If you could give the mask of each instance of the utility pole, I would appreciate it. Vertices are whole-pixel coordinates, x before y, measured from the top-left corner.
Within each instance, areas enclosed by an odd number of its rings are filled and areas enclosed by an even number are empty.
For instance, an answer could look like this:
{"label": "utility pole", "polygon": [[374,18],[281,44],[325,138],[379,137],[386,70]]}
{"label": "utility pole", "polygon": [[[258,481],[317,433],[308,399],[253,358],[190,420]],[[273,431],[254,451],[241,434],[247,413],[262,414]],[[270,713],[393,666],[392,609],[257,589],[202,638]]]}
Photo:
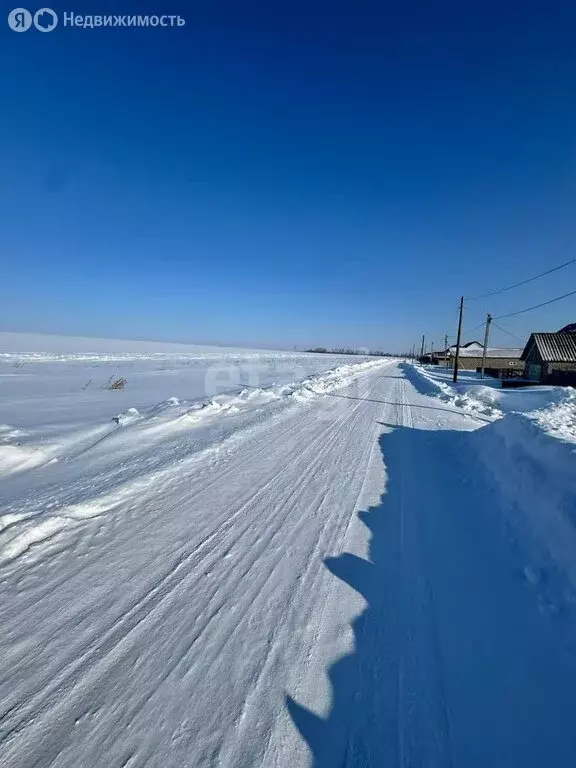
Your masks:
{"label": "utility pole", "polygon": [[489,343],[490,327],[492,320],[492,316],[488,312],[486,319],[484,342],[481,369],[481,378],[484,379],[485,366],[486,356],[488,344]]}
{"label": "utility pole", "polygon": [[448,366],[447,362],[448,348],[448,337],[449,336],[445,335],[444,350],[444,368],[446,369]]}
{"label": "utility pole", "polygon": [[432,340],[431,345],[430,362],[431,366],[433,363],[434,347],[434,343]]}
{"label": "utility pole", "polygon": [[464,297],[462,296],[460,301],[459,320],[458,326],[455,358],[454,365],[453,382],[456,383],[458,376],[459,358],[461,341],[462,323],[463,317]]}
{"label": "utility pole", "polygon": [[422,336],[421,351],[421,356],[420,354],[421,362],[424,355],[425,341],[425,335]]}

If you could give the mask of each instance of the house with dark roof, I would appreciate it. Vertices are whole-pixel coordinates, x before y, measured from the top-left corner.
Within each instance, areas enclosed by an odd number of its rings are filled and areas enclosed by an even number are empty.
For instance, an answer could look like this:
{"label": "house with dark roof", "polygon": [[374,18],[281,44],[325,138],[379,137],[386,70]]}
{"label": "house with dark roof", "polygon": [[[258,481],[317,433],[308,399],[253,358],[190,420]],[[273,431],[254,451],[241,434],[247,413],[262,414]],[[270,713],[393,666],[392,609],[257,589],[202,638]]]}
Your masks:
{"label": "house with dark roof", "polygon": [[[481,356],[484,345],[478,341],[470,341],[460,345],[460,351],[464,350],[468,350],[472,351],[475,350],[479,351]],[[453,355],[456,351],[456,345],[453,345],[449,348]]]}
{"label": "house with dark roof", "polygon": [[570,386],[576,386],[576,324],[572,324],[555,333],[551,332],[538,332],[532,333],[522,354],[522,359],[525,363],[525,377],[536,383]]}

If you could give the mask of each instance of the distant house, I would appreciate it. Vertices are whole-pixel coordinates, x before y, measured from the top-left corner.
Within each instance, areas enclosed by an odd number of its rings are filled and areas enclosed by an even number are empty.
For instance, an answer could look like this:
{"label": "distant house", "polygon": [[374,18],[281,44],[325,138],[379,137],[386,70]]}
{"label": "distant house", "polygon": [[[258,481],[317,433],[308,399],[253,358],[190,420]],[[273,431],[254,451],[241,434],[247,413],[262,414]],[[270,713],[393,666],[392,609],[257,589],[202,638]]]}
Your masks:
{"label": "distant house", "polygon": [[[486,351],[485,368],[486,374],[497,377],[520,376],[524,370],[524,364],[521,358],[522,348],[499,348],[489,347]],[[481,343],[474,341],[460,346],[459,367],[464,370],[481,370],[482,360],[484,348]],[[449,350],[448,365],[451,369],[454,365],[456,347],[452,346]],[[443,360],[438,364],[443,365]]]}
{"label": "distant house", "polygon": [[[484,345],[477,341],[472,341],[461,345],[460,350],[466,349],[471,351],[476,350],[481,354],[484,347]],[[454,345],[449,348],[455,353],[456,349],[456,345]]]}
{"label": "distant house", "polygon": [[[434,353],[428,353],[422,357],[422,362],[443,366],[446,360],[449,366],[450,364],[449,359],[455,355],[456,350],[456,346],[454,345],[446,349],[435,350]],[[476,341],[472,341],[460,346],[461,354],[463,349],[478,350],[481,358],[483,347],[483,345]]]}
{"label": "distant house", "polygon": [[538,383],[568,386],[576,386],[576,324],[570,324],[557,333],[541,332],[532,333],[522,353],[522,359],[525,363],[525,378]]}

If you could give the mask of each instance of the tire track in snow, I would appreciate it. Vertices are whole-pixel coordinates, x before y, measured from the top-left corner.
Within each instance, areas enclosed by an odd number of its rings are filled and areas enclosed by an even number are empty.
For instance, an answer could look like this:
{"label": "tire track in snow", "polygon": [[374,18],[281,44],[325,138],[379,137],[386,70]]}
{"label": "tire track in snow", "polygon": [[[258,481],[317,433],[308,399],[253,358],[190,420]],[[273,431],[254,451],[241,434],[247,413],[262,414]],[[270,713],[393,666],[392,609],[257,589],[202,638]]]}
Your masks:
{"label": "tire track in snow", "polygon": [[[254,439],[256,450],[252,452],[248,450],[245,456],[241,458],[238,466],[233,465],[227,470],[221,471],[212,479],[200,486],[195,485],[186,479],[187,487],[181,501],[182,505],[213,489],[218,485],[222,486],[230,478],[238,475],[240,469],[247,469],[256,461],[262,458],[270,456],[270,447],[267,443],[261,444]],[[309,430],[309,426],[304,420],[299,430],[295,433],[293,424],[289,419],[284,429],[276,433],[276,441],[281,447],[276,447],[275,453],[281,454],[285,453],[284,445],[286,437],[291,437],[294,443]],[[72,577],[85,570],[85,563],[78,568],[66,574],[60,581],[52,582],[45,592],[39,594],[35,601],[28,605],[33,605],[40,601],[56,587],[60,587]],[[162,491],[168,488],[172,490],[174,477],[184,469],[192,469],[187,464],[184,468],[180,463],[170,473],[163,484]],[[149,516],[148,522],[144,525],[139,521],[138,535],[142,535],[146,531],[157,526],[158,520],[153,516]],[[126,544],[133,539],[135,532],[133,528],[128,528],[124,537],[115,536],[114,541],[115,547],[120,543]],[[118,506],[126,506],[133,502],[136,497],[137,487],[131,497],[124,494],[114,509]],[[140,504],[150,497],[159,495],[158,488],[148,488],[148,492],[137,498]],[[287,463],[300,454],[300,448],[296,445],[292,451],[285,457]],[[235,446],[227,461],[231,461],[237,457],[238,451],[242,444]],[[101,547],[97,553],[97,558],[106,557],[106,548]],[[191,458],[194,464],[201,462],[202,457],[196,457]],[[103,512],[99,519],[113,517],[108,513]],[[208,524],[204,529],[211,532],[206,535],[211,537],[212,531]],[[282,475],[285,470],[281,468],[274,477]],[[42,561],[37,561],[32,565],[42,567]],[[207,449],[207,453],[214,454],[213,449]],[[211,470],[218,470],[218,463]],[[251,495],[244,500],[249,503]],[[232,436],[231,440],[236,441],[236,437]],[[83,543],[82,537],[78,543]],[[86,535],[91,535],[89,530]],[[163,555],[156,559],[162,559]],[[228,518],[226,514],[224,521]]]}
{"label": "tire track in snow", "polygon": [[[212,649],[209,657],[205,648],[202,652],[202,664],[201,673],[203,677],[207,675],[232,637],[242,629],[249,611],[254,612],[259,604],[265,600],[266,594],[265,588],[273,574],[280,565],[278,561],[273,562],[265,577],[260,579],[247,591],[242,589],[242,585],[252,566],[261,560],[263,552],[267,551],[271,542],[279,537],[286,525],[295,533],[288,540],[288,545],[292,544],[299,535],[301,522],[308,516],[313,505],[305,508],[296,525],[285,513],[285,507],[292,501],[298,501],[299,495],[313,477],[324,458],[324,454],[337,442],[339,429],[335,428],[333,441],[326,446],[323,452],[318,454],[313,464],[308,466],[297,487],[293,488],[289,497],[277,511],[276,517],[279,518],[279,525],[273,529],[263,544],[259,536],[257,540],[258,548],[246,546],[239,536],[223,554],[228,554],[229,549],[239,544],[244,555],[251,554],[249,563],[245,563],[246,557],[228,564],[229,577],[224,581],[217,581],[215,589],[211,592],[205,609],[211,606],[213,599],[224,592],[224,596],[212,610],[207,620],[187,645],[186,649],[174,655],[175,664],[167,668],[160,681],[161,685],[180,666],[190,663],[189,654],[194,649],[200,636],[206,632],[212,622],[220,613],[227,603],[235,602],[238,590],[243,608],[238,618],[234,618],[229,633],[222,638],[220,643]],[[349,414],[345,414],[344,422],[340,427],[354,418],[356,405]],[[151,696],[146,696],[142,706],[148,703]],[[190,668],[183,676],[188,678],[192,672]],[[218,555],[215,562],[221,562],[222,554]],[[252,528],[255,520],[251,519],[248,527]],[[131,712],[131,717],[135,716],[141,707],[137,711]],[[285,474],[283,469],[278,476]]]}
{"label": "tire track in snow", "polygon": [[[351,527],[355,522],[359,522],[357,513],[360,507],[361,500],[364,496],[368,469],[374,460],[374,453],[379,452],[378,441],[378,435],[380,430],[377,426],[379,421],[375,421],[372,426],[373,435],[366,445],[362,459],[357,462],[357,472],[362,473],[362,478],[360,486],[351,505],[349,514],[343,512],[342,523],[348,518],[345,527],[334,526],[334,536],[329,548],[331,557],[342,553],[344,549]],[[318,618],[314,635],[314,639],[311,645],[314,649],[324,624],[324,616],[330,604],[330,599],[322,602],[321,612],[315,611],[314,606],[310,604],[310,612]],[[329,590],[332,594],[335,582],[331,573],[329,577]],[[294,694],[298,695],[298,683],[293,686]],[[300,676],[302,679],[307,673],[303,670]],[[385,410],[390,406],[386,405]],[[368,532],[364,535],[368,537]]]}
{"label": "tire track in snow", "polygon": [[[72,657],[70,668],[64,667],[61,674],[52,678],[51,685],[36,692],[33,710],[26,706],[27,700],[19,702],[16,711],[13,707],[4,713],[3,720],[10,714],[14,715],[17,711],[20,716],[18,722],[8,726],[8,730],[4,738],[9,738],[21,725],[23,721],[33,719],[46,704],[46,699],[57,702],[60,696],[67,691],[66,684],[77,685],[76,678],[87,667],[95,664],[98,659],[105,659],[109,647],[114,648],[117,644],[116,633],[119,641],[125,639],[129,633],[139,626],[156,607],[160,603],[175,589],[170,589],[172,581],[180,584],[187,574],[179,574],[188,558],[196,552],[199,547],[195,547],[191,553],[184,548],[178,555],[176,563],[169,568],[164,577],[133,605],[134,606],[106,631],[97,646],[90,645],[86,653]],[[356,405],[333,422],[306,447],[304,457],[315,450],[316,444],[324,438],[326,433],[337,433],[341,426],[340,422],[348,420],[360,405]],[[234,514],[236,518],[245,508],[285,471],[281,470],[261,488]],[[220,533],[232,527],[233,521],[225,521],[219,530],[213,532],[200,546],[204,548]],[[312,466],[306,476],[321,462],[321,456]],[[216,610],[210,618],[218,614]]]}
{"label": "tire track in snow", "polygon": [[[4,535],[13,529],[20,527],[24,529],[23,537],[50,522],[59,524],[58,529],[46,534],[39,532],[37,541],[32,541],[14,554],[5,552],[15,545],[12,538],[3,548],[4,565],[26,553],[31,545],[40,545],[57,535],[75,527],[80,528],[95,517],[102,517],[122,506],[126,506],[137,497],[140,501],[148,495],[158,495],[158,484],[164,490],[172,485],[175,477],[185,470],[192,470],[196,464],[201,464],[204,458],[203,453],[213,454],[222,450],[222,445],[216,450],[212,447],[187,459],[182,459],[174,466],[167,460],[168,469],[154,470],[122,484],[109,493],[90,498],[78,503],[59,506],[45,516],[41,512],[29,513],[5,526],[2,531]],[[220,483],[225,475],[209,482],[197,492],[202,492]],[[157,521],[153,519],[148,522],[147,528],[153,527]],[[238,434],[234,433],[228,440],[236,441]],[[232,468],[229,473],[236,473],[236,469]],[[288,426],[286,434],[291,430]]]}
{"label": "tire track in snow", "polygon": [[[309,566],[306,570],[294,599],[290,598],[290,610],[287,622],[295,635],[303,624],[306,629],[306,635],[299,638],[299,648],[306,642],[306,650],[308,657],[317,649],[321,633],[326,631],[325,620],[332,607],[333,595],[336,584],[332,577],[325,568],[324,559],[326,555],[332,557],[340,554],[345,546],[349,530],[355,520],[359,501],[363,494],[367,470],[377,441],[377,430],[372,426],[373,437],[365,442],[365,448],[354,467],[353,477],[355,481],[351,498],[347,504],[342,506],[340,514],[335,518],[327,518],[314,549],[309,558]],[[316,594],[316,588],[328,581],[320,608],[314,600],[306,601],[303,613],[296,599],[303,593]],[[261,700],[265,690],[265,676],[266,668],[264,666],[249,695],[249,699]],[[270,727],[262,752],[262,765],[272,765],[272,759],[269,753],[274,731]],[[252,725],[246,721],[233,739],[242,739]],[[270,666],[275,661],[271,652],[266,660],[266,666]],[[250,702],[247,697],[246,708]],[[302,671],[300,678],[305,677]],[[299,688],[295,685],[294,692]]]}
{"label": "tire track in snow", "polygon": [[[175,554],[177,561],[174,565],[165,570],[164,575],[160,577],[156,576],[150,583],[156,584],[152,591],[161,586],[164,581],[172,576],[176,569],[181,565],[188,554],[195,555],[206,548],[213,540],[234,526],[235,519],[256,499],[265,491],[267,487],[286,471],[282,468],[275,473],[271,478],[245,501],[241,505],[231,516],[227,516],[217,528],[213,530],[202,540],[198,543],[188,552],[188,547],[183,547]],[[135,608],[146,599],[150,592],[146,592],[134,605],[130,606],[131,610]],[[312,450],[325,434],[321,433],[307,449]],[[218,483],[221,479],[217,478],[207,486],[203,490]],[[339,427],[337,423],[327,427],[326,432]],[[121,610],[122,616],[120,621],[124,621],[126,608],[122,606]],[[258,453],[262,455],[268,450],[264,446]],[[71,649],[75,652],[71,655],[74,660],[78,659],[75,649]],[[202,565],[204,558],[200,558],[197,564]],[[301,454],[301,449],[296,449],[294,453]],[[233,469],[225,474],[233,473]],[[250,520],[248,526],[252,525]],[[74,621],[76,617],[71,619]]]}
{"label": "tire track in snow", "polygon": [[[154,470],[122,484],[111,493],[89,498],[78,504],[56,506],[52,500],[47,507],[55,512],[50,512],[49,517],[67,517],[72,510],[72,517],[62,529],[51,534],[50,538],[56,537],[61,533],[70,533],[70,528],[75,527],[81,528],[96,517],[116,521],[116,517],[108,514],[120,507],[128,507],[137,497],[139,502],[151,495],[158,496],[158,483],[162,484],[162,490],[171,490],[175,476],[185,470],[189,471],[202,464],[207,457],[211,457],[220,474],[216,478],[200,488],[192,487],[187,497],[201,493],[221,483],[229,475],[237,475],[238,467],[233,465],[228,473],[222,473],[221,465],[224,455],[229,463],[234,461],[247,436],[243,425],[239,430],[226,436],[223,442],[218,447],[211,446],[188,458],[180,458],[175,465],[166,469]],[[292,418],[293,411],[273,415],[276,424],[285,421],[286,429],[278,431],[276,443],[280,443],[280,439],[287,436],[294,437]],[[41,524],[44,519],[41,511],[29,513],[5,527],[4,531],[18,525],[25,527],[39,518]],[[155,526],[158,522],[153,518],[144,526],[139,518],[140,532]],[[247,428],[248,432],[270,428],[268,422]],[[366,380],[374,371],[359,373],[356,381]],[[84,519],[76,511],[76,507],[87,509],[88,513]],[[131,528],[123,539],[124,543],[133,537],[134,532]],[[299,403],[295,406],[307,407],[312,410],[314,406],[308,403]],[[101,507],[97,515],[91,508],[93,504]],[[243,460],[246,465],[252,462],[253,457],[249,456]],[[300,432],[305,433],[308,427],[304,423]],[[266,447],[259,452],[263,455],[268,451]],[[40,546],[45,539],[41,539],[36,543]],[[114,543],[118,543],[117,536]]]}
{"label": "tire track in snow", "polygon": [[[266,640],[266,652],[251,674],[251,692],[257,691],[259,684],[281,650],[277,643],[277,636],[292,626],[297,616],[300,622],[306,623],[308,614],[316,611],[315,604],[304,602],[304,608],[308,608],[308,613],[302,613],[300,599],[303,593],[312,589],[314,584],[321,580],[323,568],[322,561],[316,555],[326,543],[324,537],[325,531],[331,531],[331,542],[338,539],[347,528],[347,520],[354,508],[357,491],[350,504],[343,506],[338,517],[327,515],[319,530],[308,530],[307,539],[312,539],[313,552],[302,555],[305,563],[304,571],[292,574],[289,594],[284,590],[280,607],[288,606],[288,612],[280,614],[272,623],[273,628]],[[305,505],[297,522],[283,514],[283,526],[287,524],[297,534],[290,539],[290,545],[301,536],[302,528],[300,524],[314,512],[322,510],[326,504],[327,490],[341,470],[341,459],[346,459],[350,447],[353,430],[362,434],[363,428],[357,427],[356,411],[372,407],[361,403],[350,415],[330,444],[325,445],[306,482],[316,477],[318,467],[324,464],[325,454],[330,454],[333,458],[331,470],[316,496],[315,502]],[[271,577],[282,564],[274,559],[270,569],[254,583],[244,597],[245,607],[239,619],[232,622],[231,633],[226,636],[219,635],[220,642],[211,649],[210,658],[203,651],[201,668],[187,672],[186,677],[196,672],[205,679],[215,662],[222,658],[224,650],[232,640],[243,631],[248,612],[255,614],[261,604],[265,605],[275,591]],[[357,485],[363,485],[363,476],[359,477],[359,469],[364,468],[365,459],[371,448],[368,440],[363,455],[355,464],[351,473],[357,478]],[[266,551],[270,543],[282,533],[282,529],[276,529],[261,550]],[[238,718],[238,724],[249,728],[241,712]],[[250,692],[245,700],[243,710],[249,706],[248,697],[255,694]],[[249,571],[244,571],[238,583],[239,587]],[[324,552],[333,553],[332,545]],[[237,561],[231,571],[236,573]],[[312,575],[313,585],[308,584]],[[301,501],[298,495],[293,501]],[[294,503],[291,511],[297,510]],[[334,452],[335,444],[338,450]]]}

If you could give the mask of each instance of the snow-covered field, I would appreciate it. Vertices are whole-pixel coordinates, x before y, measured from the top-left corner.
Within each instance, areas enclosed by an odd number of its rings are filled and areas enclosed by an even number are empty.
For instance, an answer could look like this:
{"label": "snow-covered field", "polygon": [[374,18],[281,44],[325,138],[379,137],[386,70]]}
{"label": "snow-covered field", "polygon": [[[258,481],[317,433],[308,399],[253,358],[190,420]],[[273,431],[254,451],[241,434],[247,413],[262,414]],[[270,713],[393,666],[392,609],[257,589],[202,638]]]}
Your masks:
{"label": "snow-covered field", "polygon": [[[102,345],[81,349],[71,341],[19,343],[5,339],[0,375],[0,764],[9,768],[253,767],[462,766],[573,766],[576,750],[573,709],[576,686],[576,508],[574,401],[569,390],[500,391],[470,378],[453,390],[444,374],[395,361],[209,348],[161,350]],[[124,377],[123,389],[105,388]]]}
{"label": "snow-covered field", "polygon": [[[264,405],[280,407],[284,398],[304,399],[324,389],[343,385],[359,363],[368,368],[379,363],[370,358],[178,345],[168,345],[168,352],[161,352],[159,343],[33,336],[13,334],[0,334],[0,476],[62,460],[69,464],[76,455],[90,450],[91,457],[106,455],[116,461],[119,443],[122,451],[132,451],[189,432],[190,427],[212,423],[217,416],[251,410]],[[32,351],[18,352],[13,349],[18,343]],[[123,382],[121,388],[113,388],[117,381]]]}

